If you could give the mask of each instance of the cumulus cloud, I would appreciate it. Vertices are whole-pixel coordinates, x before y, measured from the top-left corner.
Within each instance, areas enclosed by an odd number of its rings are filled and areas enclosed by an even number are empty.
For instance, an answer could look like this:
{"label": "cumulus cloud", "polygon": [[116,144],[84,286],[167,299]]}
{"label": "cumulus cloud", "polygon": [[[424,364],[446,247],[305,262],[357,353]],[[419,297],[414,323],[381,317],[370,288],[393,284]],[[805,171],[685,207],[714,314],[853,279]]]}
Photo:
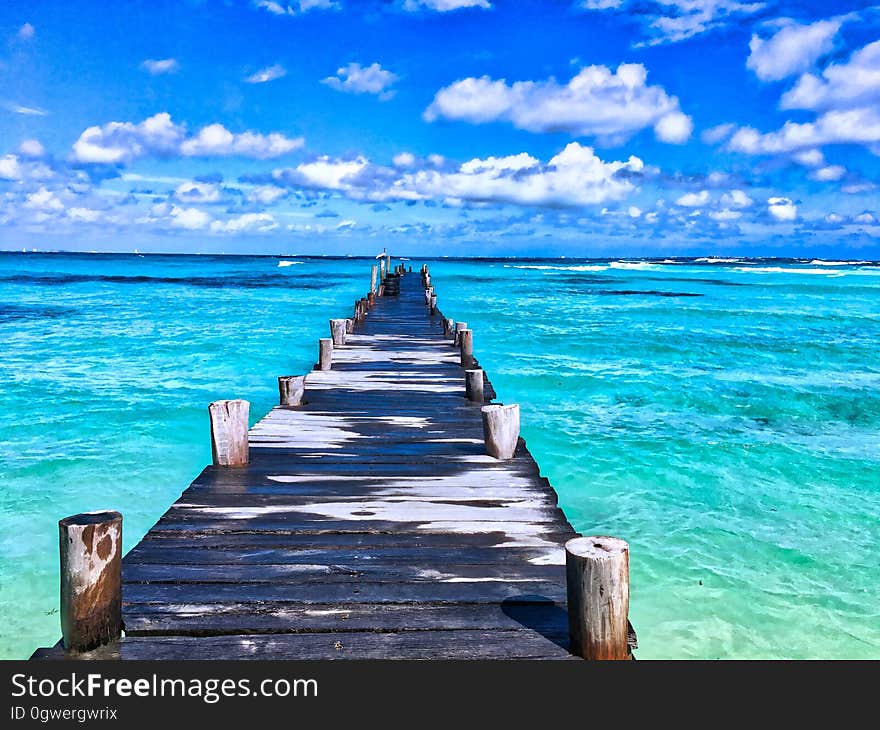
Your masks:
{"label": "cumulus cloud", "polygon": [[646,33],[648,38],[642,45],[653,45],[680,42],[711,30],[723,27],[743,16],[751,15],[765,8],[765,2],[740,2],[736,0],[581,0],[580,7],[585,10],[600,11],[627,9],[630,5],[636,16],[644,19]]}
{"label": "cumulus cloud", "polygon": [[392,159],[393,164],[397,167],[411,167],[415,164],[416,160],[415,156],[411,153],[403,152],[394,156]]}
{"label": "cumulus cloud", "polygon": [[801,109],[816,110],[853,108],[880,102],[880,41],[875,41],[853,53],[848,62],[840,64],[832,64],[823,70],[820,77],[809,73],[802,75],[794,87],[783,95],[780,104],[782,109]]}
{"label": "cumulus cloud", "polygon": [[644,166],[640,159],[631,156],[627,161],[603,162],[592,149],[573,142],[545,163],[526,153],[501,157],[475,158],[454,168],[442,169],[428,165],[412,171],[376,166],[363,157],[341,160],[324,157],[290,168],[276,170],[272,175],[281,184],[340,192],[353,199],[370,201],[407,200],[439,200],[449,202],[505,203],[549,207],[578,207],[622,199],[635,189],[632,177],[642,173]]}
{"label": "cumulus cloud", "polygon": [[246,77],[245,81],[252,84],[265,83],[284,77],[287,73],[286,69],[281,64],[276,64],[260,70]]}
{"label": "cumulus cloud", "polygon": [[177,60],[173,58],[168,58],[164,59],[150,59],[144,60],[141,64],[141,68],[152,75],[160,75],[174,73],[179,70],[179,64]]}
{"label": "cumulus cloud", "polygon": [[840,165],[830,165],[815,169],[809,176],[811,179],[822,182],[837,181],[841,179],[846,173],[846,168]]}
{"label": "cumulus cloud", "polygon": [[405,0],[402,7],[409,12],[414,12],[425,9],[443,13],[461,9],[474,8],[490,9],[492,6],[488,0]]}
{"label": "cumulus cloud", "polygon": [[171,225],[188,230],[197,230],[205,228],[211,223],[211,217],[205,212],[196,208],[182,208],[172,205],[169,214]]}
{"label": "cumulus cloud", "polygon": [[784,197],[772,197],[768,199],[768,212],[775,220],[786,222],[794,221],[797,217],[797,207],[791,199]]}
{"label": "cumulus cloud", "polygon": [[734,189],[722,195],[720,201],[722,205],[728,208],[746,208],[751,206],[754,201],[743,191],[738,189]]}
{"label": "cumulus cloud", "polygon": [[749,44],[750,52],[746,65],[763,81],[776,81],[807,70],[816,60],[833,49],[833,41],[845,19],[844,17],[823,20],[807,25],[792,23],[784,26],[769,38],[763,39],[754,33]]}
{"label": "cumulus cloud", "polygon": [[19,29],[17,33],[17,37],[22,40],[28,40],[32,39],[35,35],[35,30],[34,26],[30,23],[26,21]]}
{"label": "cumulus cloud", "polygon": [[34,158],[42,157],[47,153],[43,145],[37,139],[25,139],[19,146],[19,152],[24,156]]}
{"label": "cumulus cloud", "polygon": [[289,138],[279,133],[262,134],[251,132],[234,134],[220,124],[214,124],[204,127],[194,136],[187,136],[186,127],[173,122],[169,114],[162,112],[136,124],[129,122],[114,122],[87,128],[73,145],[73,155],[77,161],[87,163],[124,164],[145,155],[168,156],[238,156],[262,159],[277,157],[302,147],[304,143],[303,138]]}
{"label": "cumulus cloud", "polygon": [[395,74],[383,68],[378,62],[365,67],[358,63],[350,63],[337,70],[336,75],[323,79],[322,83],[338,91],[349,93],[378,95],[381,100],[390,99],[395,92],[389,88],[400,78]]}
{"label": "cumulus cloud", "polygon": [[701,140],[707,144],[717,144],[728,138],[736,130],[736,125],[732,123],[723,123],[705,130],[701,135]]}
{"label": "cumulus cloud", "polygon": [[269,232],[279,227],[273,216],[267,213],[246,213],[239,216],[227,219],[222,221],[218,220],[211,221],[210,230],[215,233],[221,233],[232,234],[248,232]]}
{"label": "cumulus cloud", "polygon": [[218,202],[221,198],[221,190],[215,185],[210,183],[196,182],[186,182],[179,185],[174,192],[175,197],[179,200],[186,203],[209,203]]}
{"label": "cumulus cloud", "polygon": [[779,154],[807,150],[831,144],[851,144],[874,145],[880,142],[880,110],[876,107],[860,108],[828,111],[813,122],[802,123],[788,122],[778,131],[763,134],[753,128],[748,127],[740,128],[731,138],[728,143],[728,149],[754,155]]}
{"label": "cumulus cloud", "polygon": [[22,177],[22,168],[16,155],[8,154],[0,158],[0,179],[9,180],[20,180]]}
{"label": "cumulus cloud", "polygon": [[287,196],[288,191],[280,187],[272,185],[262,185],[256,187],[247,193],[247,199],[249,202],[258,203],[265,205],[270,205]]}
{"label": "cumulus cloud", "polygon": [[579,136],[593,136],[610,143],[619,143],[646,127],[653,127],[658,139],[678,143],[684,142],[690,136],[692,125],[690,118],[681,112],[677,98],[668,95],[662,87],[646,85],[647,69],[641,64],[622,64],[614,71],[604,66],[585,67],[566,84],[560,84],[553,78],[543,81],[521,81],[508,84],[504,79],[494,80],[487,76],[462,79],[438,91],[423,115],[429,122],[440,118],[470,122],[476,124],[494,121],[504,121],[531,132],[563,132]]}
{"label": "cumulus cloud", "polygon": [[680,197],[675,201],[677,205],[685,207],[704,207],[710,200],[710,194],[706,189],[697,193],[688,193]]}

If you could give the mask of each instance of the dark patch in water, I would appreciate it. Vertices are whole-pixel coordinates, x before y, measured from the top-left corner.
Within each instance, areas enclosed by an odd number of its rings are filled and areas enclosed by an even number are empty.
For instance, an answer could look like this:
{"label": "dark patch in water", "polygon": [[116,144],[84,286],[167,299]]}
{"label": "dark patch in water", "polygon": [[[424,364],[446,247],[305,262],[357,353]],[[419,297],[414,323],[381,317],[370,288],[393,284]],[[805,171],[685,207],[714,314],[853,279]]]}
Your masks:
{"label": "dark patch in water", "polygon": [[0,323],[13,321],[17,321],[31,319],[55,319],[67,317],[75,313],[75,309],[45,305],[40,305],[28,306],[13,304],[0,304]]}
{"label": "dark patch in water", "polygon": [[589,293],[612,296],[646,296],[669,297],[702,297],[703,295],[698,293],[682,292],[669,292],[650,290],[645,291],[633,290],[595,290]]}
{"label": "dark patch in water", "polygon": [[263,288],[308,289],[317,290],[333,288],[338,280],[345,277],[336,274],[330,279],[314,275],[302,276],[291,276],[284,274],[266,274],[207,277],[200,276],[190,277],[136,276],[106,275],[62,274],[34,275],[26,274],[0,277],[0,283],[32,284],[48,286],[87,283],[146,284],[164,284],[208,288]]}

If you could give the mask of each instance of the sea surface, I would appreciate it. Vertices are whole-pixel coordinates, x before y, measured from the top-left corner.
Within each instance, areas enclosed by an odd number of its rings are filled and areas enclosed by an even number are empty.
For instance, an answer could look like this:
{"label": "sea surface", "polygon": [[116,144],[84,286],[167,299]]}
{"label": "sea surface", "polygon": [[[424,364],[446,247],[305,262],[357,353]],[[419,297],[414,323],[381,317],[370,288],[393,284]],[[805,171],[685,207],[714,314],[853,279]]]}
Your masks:
{"label": "sea surface", "polygon": [[[503,401],[521,403],[523,434],[575,528],[585,534],[610,534],[629,540],[631,553],[631,618],[639,634],[638,658],[880,658],[880,263],[739,259],[671,259],[662,261],[412,259],[414,270],[427,260],[443,312],[473,327],[476,353]],[[370,259],[0,253],[0,658],[22,658],[59,638],[57,519],[82,511],[111,508],[124,513],[126,550],[131,547],[210,460],[206,406],[215,398],[240,397],[250,400],[253,422],[277,402],[276,375],[309,371],[330,316],[348,316],[351,302],[368,289]]]}

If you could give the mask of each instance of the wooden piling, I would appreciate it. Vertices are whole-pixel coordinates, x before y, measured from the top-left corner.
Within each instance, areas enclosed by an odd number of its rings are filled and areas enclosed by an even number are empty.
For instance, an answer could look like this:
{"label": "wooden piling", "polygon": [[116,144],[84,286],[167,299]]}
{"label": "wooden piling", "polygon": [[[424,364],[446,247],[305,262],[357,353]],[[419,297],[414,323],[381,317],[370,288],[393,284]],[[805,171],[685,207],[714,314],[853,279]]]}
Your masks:
{"label": "wooden piling", "polygon": [[374,264],[371,268],[371,276],[370,293],[375,293],[377,285],[378,267]]}
{"label": "wooden piling", "polygon": [[282,406],[297,406],[302,405],[304,401],[305,381],[305,376],[281,376],[278,378],[279,390],[279,404]]}
{"label": "wooden piling", "polygon": [[465,386],[466,396],[469,401],[480,403],[484,403],[484,377],[482,369],[467,369],[465,372]]}
{"label": "wooden piling", "polygon": [[114,510],[73,515],[59,521],[60,575],[60,612],[63,646],[69,652],[85,652],[119,639],[121,635],[122,617],[121,565],[122,547],[122,515]]}
{"label": "wooden piling", "polygon": [[445,336],[454,338],[455,327],[454,326],[454,319],[448,318],[444,320],[444,334]]}
{"label": "wooden piling", "polygon": [[505,460],[513,458],[517,446],[520,429],[520,419],[519,406],[515,404],[509,405],[493,404],[481,407],[482,415],[485,446],[488,455],[500,460]]}
{"label": "wooden piling", "polygon": [[344,320],[345,324],[345,334],[349,334],[353,333],[355,321],[354,318],[347,318]]}
{"label": "wooden piling", "polygon": [[437,297],[433,294],[430,298],[430,315],[432,316],[436,314],[437,306]]}
{"label": "wooden piling", "polygon": [[459,338],[461,330],[468,328],[466,322],[456,322],[455,325],[453,340],[453,346],[459,346]]}
{"label": "wooden piling", "polygon": [[209,406],[213,461],[214,465],[221,466],[235,467],[248,465],[249,459],[248,428],[249,412],[249,402],[244,399],[214,401]]}
{"label": "wooden piling", "polygon": [[323,371],[327,371],[331,370],[332,364],[332,360],[333,342],[332,338],[321,338],[319,341],[319,359],[317,365],[317,369]]}
{"label": "wooden piling", "polygon": [[380,297],[384,296],[384,291],[385,287],[384,284],[380,284],[377,291],[377,296]]}
{"label": "wooden piling", "polygon": [[459,332],[460,344],[460,363],[462,367],[467,368],[473,367],[474,360],[473,355],[473,331],[470,329],[463,329]]}
{"label": "wooden piling", "polygon": [[347,320],[343,319],[331,319],[329,322],[332,341],[334,346],[341,346],[345,344],[345,336],[347,328]]}
{"label": "wooden piling", "polygon": [[570,642],[570,650],[575,654],[589,660],[625,660],[631,658],[628,649],[629,572],[628,543],[617,538],[604,536],[577,537],[566,542],[566,573]]}

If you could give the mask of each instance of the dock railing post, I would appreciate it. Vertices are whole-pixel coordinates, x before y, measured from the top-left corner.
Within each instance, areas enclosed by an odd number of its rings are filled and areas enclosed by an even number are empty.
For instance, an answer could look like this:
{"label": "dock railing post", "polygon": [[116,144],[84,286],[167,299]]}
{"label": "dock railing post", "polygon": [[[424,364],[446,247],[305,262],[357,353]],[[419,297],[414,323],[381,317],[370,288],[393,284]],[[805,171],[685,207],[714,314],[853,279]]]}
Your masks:
{"label": "dock railing post", "polygon": [[122,553],[122,515],[115,511],[100,511],[69,516],[59,521],[60,579],[60,614],[63,646],[67,651],[76,652],[90,651],[120,638],[122,623],[121,559]]}
{"label": "dock railing post", "polygon": [[373,293],[376,291],[377,284],[378,268],[376,265],[371,265],[371,277],[370,292]]}
{"label": "dock railing post", "polygon": [[437,298],[435,294],[430,297],[430,315],[432,316],[436,314],[437,306]]}
{"label": "dock railing post", "polygon": [[212,402],[209,406],[212,445],[213,463],[217,466],[235,467],[248,465],[249,459],[248,428],[249,412],[249,401],[237,399],[235,400],[223,400]]}
{"label": "dock railing post", "polygon": [[465,389],[467,399],[472,402],[484,403],[484,377],[482,369],[467,369],[465,372]]}
{"label": "dock railing post", "polygon": [[354,318],[347,318],[344,320],[345,324],[345,334],[349,334],[353,333],[355,321]]}
{"label": "dock railing post", "polygon": [[587,660],[624,660],[632,658],[628,650],[629,573],[629,560],[628,543],[617,538],[602,536],[573,538],[565,543],[567,596],[571,652]]}
{"label": "dock railing post", "polygon": [[302,405],[304,401],[305,385],[305,376],[281,376],[278,378],[279,392],[279,404],[282,406],[297,406]]}
{"label": "dock railing post", "polygon": [[520,430],[520,419],[519,406],[515,404],[510,405],[493,404],[481,407],[485,445],[487,454],[497,459],[504,460],[513,458],[517,446]]}
{"label": "dock railing post", "polygon": [[327,371],[331,370],[332,362],[333,340],[330,338],[321,338],[319,341],[319,359],[317,365],[317,369],[323,371]]}
{"label": "dock railing post", "polygon": [[463,329],[459,332],[460,344],[460,363],[462,367],[467,368],[473,367],[474,360],[473,355],[473,331],[470,329]]}
{"label": "dock railing post", "polygon": [[445,336],[454,338],[455,327],[454,326],[454,320],[450,318],[444,319],[444,334]]}
{"label": "dock railing post", "polygon": [[334,346],[341,346],[345,344],[345,336],[347,328],[347,320],[343,319],[332,319],[329,321],[332,340]]}

